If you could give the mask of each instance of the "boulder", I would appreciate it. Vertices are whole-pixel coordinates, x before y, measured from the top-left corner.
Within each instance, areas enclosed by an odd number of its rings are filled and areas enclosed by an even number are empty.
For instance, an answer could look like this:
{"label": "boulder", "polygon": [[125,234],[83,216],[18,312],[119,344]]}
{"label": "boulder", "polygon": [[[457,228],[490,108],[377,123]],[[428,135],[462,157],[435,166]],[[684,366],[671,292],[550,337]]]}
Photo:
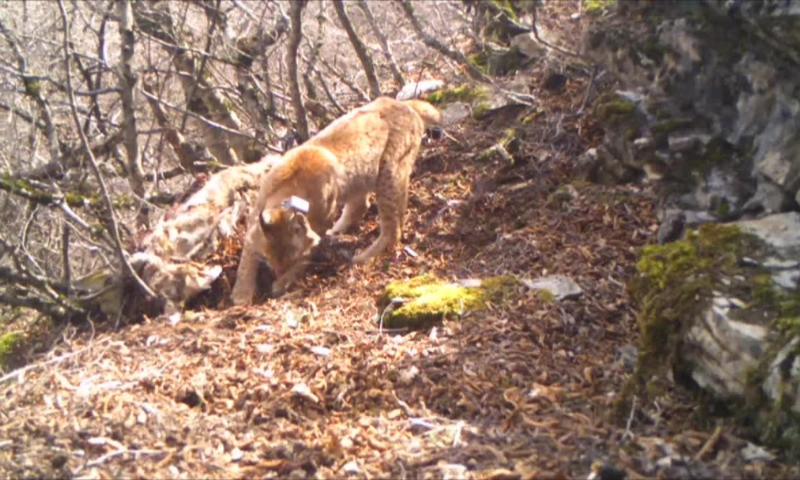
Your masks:
{"label": "boulder", "polygon": [[520,34],[512,38],[510,43],[511,47],[515,48],[526,57],[532,59],[537,59],[543,57],[547,52],[545,47],[535,39],[532,32]]}
{"label": "boulder", "polygon": [[634,379],[642,385],[672,379],[703,389],[717,400],[729,403],[738,416],[751,424],[762,441],[787,448],[794,456],[800,454],[800,311],[800,213],[790,212],[752,220],[723,224],[707,224],[689,233],[685,239],[661,246],[646,246],[637,265],[638,274],[631,284],[631,293],[640,308],[641,343]]}
{"label": "boulder", "polygon": [[388,284],[377,301],[378,313],[378,323],[385,328],[402,328],[415,329],[426,328],[446,317],[458,317],[469,311],[484,310],[487,301],[499,301],[520,283],[513,277],[501,276],[484,279],[469,279],[458,282],[447,282],[433,275],[422,275],[411,279],[394,281]]}
{"label": "boulder", "polygon": [[562,275],[550,275],[535,280],[523,279],[522,282],[526,287],[536,290],[543,290],[549,292],[555,300],[559,301],[579,298],[583,293],[582,289],[572,278]]}
{"label": "boulder", "polygon": [[471,109],[469,104],[465,102],[454,102],[447,105],[441,109],[442,113],[442,123],[446,126],[456,124],[467,118],[469,118],[471,114]]}
{"label": "boulder", "polygon": [[421,80],[423,81],[406,83],[400,91],[396,95],[396,100],[406,100],[416,98],[424,94],[440,89],[444,86],[444,82],[440,80]]}

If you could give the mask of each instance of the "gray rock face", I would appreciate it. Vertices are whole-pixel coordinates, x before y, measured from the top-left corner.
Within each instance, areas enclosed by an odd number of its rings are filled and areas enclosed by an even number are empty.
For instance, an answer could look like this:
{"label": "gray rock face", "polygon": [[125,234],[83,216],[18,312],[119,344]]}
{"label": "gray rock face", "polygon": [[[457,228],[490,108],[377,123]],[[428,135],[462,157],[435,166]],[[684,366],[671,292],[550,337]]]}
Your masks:
{"label": "gray rock face", "polygon": [[444,82],[440,80],[424,80],[417,82],[412,82],[405,84],[401,90],[397,93],[396,98],[398,100],[406,100],[416,98],[422,95],[439,89],[444,86]]}
{"label": "gray rock face", "polygon": [[536,290],[545,290],[550,292],[554,297],[558,301],[578,298],[584,293],[578,284],[569,277],[561,275],[551,275],[534,280],[528,279],[521,279],[522,283],[529,288]]}
{"label": "gray rock face", "polygon": [[[748,389],[753,387],[751,375],[762,365],[768,365],[761,384],[757,385],[774,408],[788,408],[800,414],[800,336],[783,333],[775,325],[778,319],[776,311],[749,304],[736,297],[738,285],[751,285],[757,281],[755,275],[769,275],[772,281],[770,288],[779,298],[788,299],[800,297],[798,282],[800,278],[800,213],[790,212],[770,216],[755,220],[736,222],[741,231],[757,236],[768,248],[757,252],[747,252],[737,261],[750,267],[741,269],[745,276],[738,279],[724,278],[714,287],[713,299],[705,310],[696,318],[692,319],[685,335],[681,354],[691,367],[691,376],[698,385],[721,399],[743,401]],[[773,354],[775,344],[781,348]]]}
{"label": "gray rock face", "polygon": [[466,102],[452,102],[442,109],[443,123],[445,126],[455,124],[469,117],[471,113],[471,108]]}
{"label": "gray rock face", "polygon": [[755,235],[772,247],[776,249],[782,259],[788,261],[795,260],[800,258],[800,213],[796,212],[788,212],[788,213],[769,216],[756,220],[738,222],[739,227],[744,231]]}
{"label": "gray rock face", "polygon": [[541,43],[535,39],[532,33],[523,33],[512,38],[510,44],[511,46],[516,48],[522,54],[529,58],[540,58],[546,54],[546,50]]}
{"label": "gray rock face", "polygon": [[[599,22],[587,35],[587,52],[597,60],[611,66],[629,91],[637,92],[636,98],[617,97],[634,103],[637,113],[635,120],[605,122],[606,137],[597,150],[602,182],[624,182],[644,178],[664,182],[668,207],[708,212],[715,220],[739,219],[744,215],[777,213],[797,209],[800,201],[800,34],[800,0],[757,2],[742,0],[706,0],[686,4],[688,12],[680,14],[666,8],[657,15],[668,18],[656,26],[636,31],[610,27]],[[741,38],[752,38],[760,41],[742,42]]]}

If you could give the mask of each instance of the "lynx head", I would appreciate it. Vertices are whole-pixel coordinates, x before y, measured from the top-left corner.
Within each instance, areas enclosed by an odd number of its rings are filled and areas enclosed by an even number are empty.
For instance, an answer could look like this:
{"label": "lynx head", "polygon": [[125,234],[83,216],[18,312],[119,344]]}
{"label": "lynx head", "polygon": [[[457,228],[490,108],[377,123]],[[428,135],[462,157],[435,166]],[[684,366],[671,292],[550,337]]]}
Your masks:
{"label": "lynx head", "polygon": [[288,207],[283,207],[263,209],[259,217],[260,225],[266,240],[265,254],[270,265],[278,277],[299,263],[307,261],[310,257],[311,251],[321,240],[318,234],[312,230],[305,214]]}

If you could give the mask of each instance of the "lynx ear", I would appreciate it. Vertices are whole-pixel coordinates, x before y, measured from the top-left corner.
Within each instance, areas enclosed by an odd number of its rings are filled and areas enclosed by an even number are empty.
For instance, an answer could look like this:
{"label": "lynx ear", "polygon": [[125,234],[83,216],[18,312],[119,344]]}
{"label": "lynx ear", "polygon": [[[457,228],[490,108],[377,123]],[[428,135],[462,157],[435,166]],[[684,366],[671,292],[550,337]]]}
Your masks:
{"label": "lynx ear", "polygon": [[259,216],[260,225],[262,230],[265,234],[270,233],[273,229],[275,225],[275,219],[271,212],[267,210],[263,210]]}

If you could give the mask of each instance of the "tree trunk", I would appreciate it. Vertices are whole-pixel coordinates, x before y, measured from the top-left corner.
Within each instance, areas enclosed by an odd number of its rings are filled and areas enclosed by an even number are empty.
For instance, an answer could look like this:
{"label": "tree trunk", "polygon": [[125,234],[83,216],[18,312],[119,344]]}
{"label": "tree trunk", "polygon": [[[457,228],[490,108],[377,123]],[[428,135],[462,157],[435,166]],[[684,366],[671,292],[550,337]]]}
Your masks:
{"label": "tree trunk", "polygon": [[[235,60],[237,84],[237,90],[241,96],[243,106],[256,128],[257,135],[261,135],[270,130],[270,114],[274,112],[274,106],[270,87],[268,84],[266,92],[259,86],[251,68],[257,59],[261,59],[269,46],[273,45],[288,31],[289,21],[287,17],[281,15],[277,20],[271,32],[268,33],[259,28],[256,34],[239,39],[235,44],[239,52]],[[258,159],[248,158],[243,158],[246,163]],[[266,98],[259,98],[260,93]]]}
{"label": "tree trunk", "polygon": [[445,56],[460,63],[465,66],[469,75],[475,79],[484,82],[490,82],[489,78],[477,68],[460,52],[451,50],[432,36],[424,31],[420,23],[415,14],[410,2],[401,0],[394,0],[400,6],[416,33],[427,46],[436,50]]}
{"label": "tree trunk", "polygon": [[[169,121],[166,113],[160,104],[155,100],[147,97],[148,103],[155,118],[159,126],[165,130],[164,136],[170,146],[178,157],[181,167],[190,172],[197,171],[198,164],[203,164],[208,165],[214,158],[210,152],[204,145],[187,142],[184,136],[171,125]],[[156,95],[155,89],[150,85],[146,83],[143,86],[143,90],[155,97]]]}
{"label": "tree trunk", "polygon": [[119,28],[121,39],[120,85],[124,123],[124,131],[123,135],[127,158],[128,181],[134,193],[138,198],[140,205],[137,217],[137,223],[140,228],[147,229],[149,223],[147,205],[141,201],[145,198],[144,175],[138,143],[137,130],[137,121],[135,113],[135,100],[134,95],[137,79],[132,66],[135,43],[135,37],[133,29],[133,16],[130,0],[125,0],[119,4],[120,10],[120,17]]}
{"label": "tree trunk", "polygon": [[[205,65],[198,66],[194,54],[190,50],[183,48],[183,43],[176,31],[174,18],[168,9],[170,4],[160,7],[143,2],[137,2],[134,6],[134,13],[137,25],[143,32],[162,41],[164,49],[175,58],[176,69],[180,72],[179,79],[186,95],[186,102],[188,110],[234,131],[245,131],[242,123],[221,93],[213,88],[206,79]],[[201,121],[198,125],[209,150],[219,162],[229,165],[237,164],[239,160],[252,157],[257,148],[251,139],[225,132]]]}
{"label": "tree trunk", "polygon": [[286,60],[289,78],[291,102],[294,112],[297,132],[300,142],[304,142],[309,139],[308,123],[298,79],[298,67],[297,63],[299,46],[302,38],[302,13],[307,0],[298,0],[290,2],[290,7],[291,29],[288,48],[286,55]]}
{"label": "tree trunk", "polygon": [[341,23],[346,32],[351,43],[363,67],[369,86],[371,99],[377,99],[381,94],[380,85],[376,75],[373,62],[367,51],[366,46],[360,40],[347,15],[345,6],[342,0],[333,0],[334,8]]}
{"label": "tree trunk", "polygon": [[373,32],[380,44],[385,58],[389,66],[393,76],[393,78],[398,87],[401,88],[405,85],[405,79],[393,55],[387,38],[379,27],[366,0],[359,0],[358,5],[364,14]]}

